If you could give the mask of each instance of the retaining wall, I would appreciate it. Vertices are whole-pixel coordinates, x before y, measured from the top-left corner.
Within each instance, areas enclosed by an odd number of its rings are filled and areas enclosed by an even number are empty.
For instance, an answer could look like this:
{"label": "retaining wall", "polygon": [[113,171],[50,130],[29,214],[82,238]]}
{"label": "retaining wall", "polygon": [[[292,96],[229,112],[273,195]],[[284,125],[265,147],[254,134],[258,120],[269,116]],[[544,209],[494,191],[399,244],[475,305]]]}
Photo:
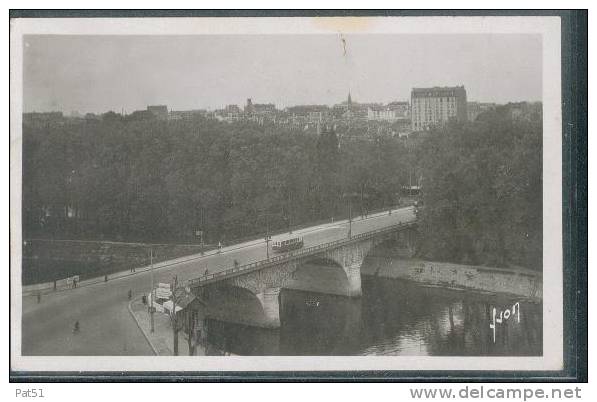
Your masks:
{"label": "retaining wall", "polygon": [[411,280],[420,283],[451,288],[476,290],[497,293],[505,293],[541,301],[543,292],[542,273],[523,269],[495,268],[491,267],[467,265],[411,259],[403,259],[373,255],[367,258],[361,271],[361,275]]}

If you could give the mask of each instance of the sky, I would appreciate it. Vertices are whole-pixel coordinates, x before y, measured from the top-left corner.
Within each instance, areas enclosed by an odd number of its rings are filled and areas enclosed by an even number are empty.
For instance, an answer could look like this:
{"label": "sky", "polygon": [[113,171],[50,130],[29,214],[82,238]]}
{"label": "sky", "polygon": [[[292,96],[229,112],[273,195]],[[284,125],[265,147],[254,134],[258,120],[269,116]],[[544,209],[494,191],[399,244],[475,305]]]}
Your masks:
{"label": "sky", "polygon": [[23,112],[50,111],[103,113],[110,110],[130,112],[145,109],[147,105],[166,104],[170,110],[217,109],[229,104],[245,105],[247,98],[252,98],[253,103],[275,103],[278,108],[300,104],[334,104],[344,101],[350,91],[353,102],[386,102],[409,99],[412,87],[465,85],[468,101],[499,102],[542,101],[542,44],[540,35],[496,34],[440,35],[369,34],[339,36],[331,35],[199,35],[192,36],[30,35],[24,36],[23,79]]}

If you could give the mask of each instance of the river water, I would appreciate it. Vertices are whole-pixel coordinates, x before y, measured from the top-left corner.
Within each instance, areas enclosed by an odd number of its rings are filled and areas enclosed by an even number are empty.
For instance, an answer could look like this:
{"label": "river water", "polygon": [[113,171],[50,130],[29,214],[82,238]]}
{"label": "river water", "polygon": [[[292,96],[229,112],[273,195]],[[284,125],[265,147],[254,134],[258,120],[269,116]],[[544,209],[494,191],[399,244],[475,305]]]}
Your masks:
{"label": "river water", "polygon": [[353,298],[283,289],[280,295],[281,328],[275,330],[258,328],[209,320],[208,325],[209,343],[213,346],[207,354],[231,353],[241,355],[335,356],[368,355],[482,356],[487,355],[503,356],[542,355],[542,304],[524,301],[520,298],[422,286],[408,281],[369,277],[364,277],[362,281],[363,297]]}

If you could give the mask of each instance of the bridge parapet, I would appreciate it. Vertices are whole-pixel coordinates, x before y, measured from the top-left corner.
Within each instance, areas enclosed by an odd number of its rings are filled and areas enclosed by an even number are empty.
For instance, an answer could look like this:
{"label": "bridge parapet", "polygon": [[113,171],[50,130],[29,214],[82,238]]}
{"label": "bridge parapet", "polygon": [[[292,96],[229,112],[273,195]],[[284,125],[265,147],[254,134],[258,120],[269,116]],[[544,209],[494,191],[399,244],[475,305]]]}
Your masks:
{"label": "bridge parapet", "polygon": [[408,222],[401,222],[395,225],[381,229],[357,234],[345,239],[341,239],[326,243],[290,252],[285,254],[272,257],[268,259],[242,265],[218,272],[191,279],[187,281],[187,286],[192,287],[202,286],[234,277],[247,274],[251,272],[284,264],[293,261],[307,258],[311,258],[318,255],[324,255],[331,250],[394,232],[398,230],[404,230],[412,227],[416,225],[416,221],[410,221]]}

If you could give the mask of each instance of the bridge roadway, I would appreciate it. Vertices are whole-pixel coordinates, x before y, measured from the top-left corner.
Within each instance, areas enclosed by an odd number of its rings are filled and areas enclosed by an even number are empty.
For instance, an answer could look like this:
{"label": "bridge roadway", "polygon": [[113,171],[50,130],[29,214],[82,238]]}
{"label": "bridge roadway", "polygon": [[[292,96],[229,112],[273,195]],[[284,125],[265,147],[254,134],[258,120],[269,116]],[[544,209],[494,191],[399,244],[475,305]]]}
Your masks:
{"label": "bridge roadway", "polygon": [[[22,297],[22,326],[21,355],[92,355],[96,356],[135,355],[153,355],[152,351],[147,342],[128,311],[128,289],[137,294],[149,292],[151,280],[149,267],[142,267],[134,274],[69,290],[44,295],[39,305],[33,295]],[[266,259],[265,241],[261,239],[225,247],[220,253],[214,251],[199,255],[189,256],[154,264],[154,282],[169,282],[176,274],[181,281],[197,278],[208,268],[210,274],[222,272],[231,268],[235,259],[242,265]],[[371,215],[364,219],[355,216],[352,223],[352,235],[373,231],[415,219],[413,207],[394,210],[390,216],[387,211]],[[294,231],[293,235],[303,236],[305,248],[346,238],[348,231],[348,220],[342,220]],[[73,336],[72,327],[76,320],[80,320],[81,332]],[[276,240],[288,237],[288,232],[271,237]]]}

